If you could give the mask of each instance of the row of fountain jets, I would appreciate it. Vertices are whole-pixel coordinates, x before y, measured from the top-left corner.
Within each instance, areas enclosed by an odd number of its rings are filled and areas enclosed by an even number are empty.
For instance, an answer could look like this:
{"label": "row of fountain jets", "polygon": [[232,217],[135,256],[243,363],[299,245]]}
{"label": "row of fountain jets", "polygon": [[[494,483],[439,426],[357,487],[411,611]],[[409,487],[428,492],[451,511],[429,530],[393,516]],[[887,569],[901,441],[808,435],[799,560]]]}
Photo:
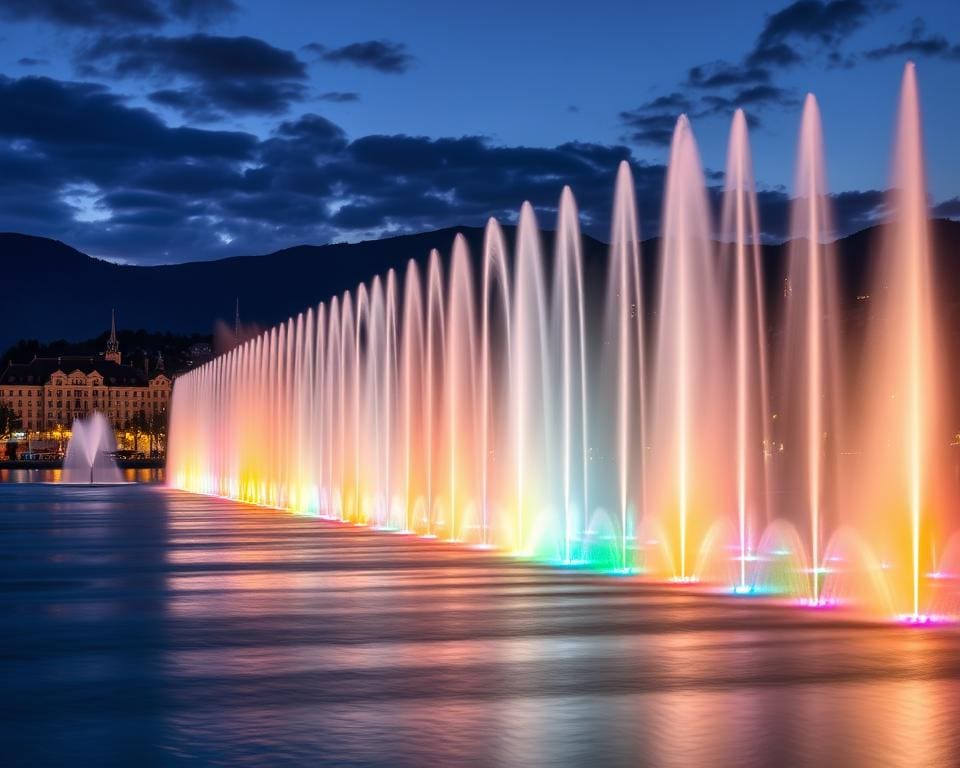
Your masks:
{"label": "row of fountain jets", "polygon": [[423,268],[411,259],[402,280],[393,271],[306,311],[176,381],[167,476],[180,488],[423,535],[484,545],[529,557],[677,580],[725,584],[740,593],[775,591],[814,606],[842,604],[919,621],[960,612],[955,570],[960,564],[955,493],[951,495],[943,365],[924,174],[915,68],[908,64],[902,85],[888,223],[871,248],[872,286],[864,329],[851,328],[841,309],[819,111],[812,95],[803,106],[784,299],[768,307],[747,123],[741,110],[733,118],[718,242],[714,240],[704,178],[691,126],[682,115],[674,132],[667,175],[659,254],[642,254],[633,181],[626,162],[617,171],[610,255],[602,266],[583,257],[576,202],[568,187],[561,193],[552,260],[546,258],[531,205],[522,205],[512,250],[496,220],[487,223],[481,261],[472,262],[465,238],[457,235],[447,266],[435,250]]}

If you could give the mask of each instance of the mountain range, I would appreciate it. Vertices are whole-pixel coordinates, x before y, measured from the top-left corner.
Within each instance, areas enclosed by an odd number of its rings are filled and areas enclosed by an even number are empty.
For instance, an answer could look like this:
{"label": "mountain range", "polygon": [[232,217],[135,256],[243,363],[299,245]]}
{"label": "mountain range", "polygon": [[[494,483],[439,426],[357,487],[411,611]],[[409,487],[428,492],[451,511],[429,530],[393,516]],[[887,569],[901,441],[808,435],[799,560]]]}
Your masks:
{"label": "mountain range", "polygon": [[[80,339],[95,336],[109,327],[111,309],[116,309],[118,327],[180,333],[210,333],[219,319],[232,326],[237,301],[242,322],[265,327],[393,268],[401,272],[411,257],[424,264],[432,247],[446,256],[457,232],[464,235],[477,263],[483,240],[483,229],[460,227],[349,244],[301,245],[264,255],[156,266],[120,265],[93,258],[57,240],[15,233],[0,233],[4,313],[0,322],[0,350],[20,339]],[[870,255],[881,227],[873,227],[836,241],[842,302],[853,302],[867,290]],[[952,308],[960,305],[960,274],[955,273],[960,257],[960,222],[937,220],[933,224],[938,284]],[[763,259],[769,297],[773,298],[782,285],[788,244],[763,246]],[[597,239],[582,238],[587,275],[602,272],[608,247]],[[657,240],[643,242],[644,270],[648,292],[655,283]],[[544,253],[551,253],[553,233],[543,232]],[[511,242],[516,231],[507,226],[505,236]]]}

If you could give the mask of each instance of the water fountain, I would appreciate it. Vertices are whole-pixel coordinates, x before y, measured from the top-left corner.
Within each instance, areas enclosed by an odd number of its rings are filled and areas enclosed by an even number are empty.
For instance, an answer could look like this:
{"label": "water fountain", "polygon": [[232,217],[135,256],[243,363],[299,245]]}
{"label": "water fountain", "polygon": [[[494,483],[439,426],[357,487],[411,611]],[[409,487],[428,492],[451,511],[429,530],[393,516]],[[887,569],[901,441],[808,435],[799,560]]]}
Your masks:
{"label": "water fountain", "polygon": [[[573,192],[562,189],[552,253],[544,248],[533,207],[522,205],[512,245],[497,221],[489,221],[475,269],[466,240],[457,236],[448,261],[434,250],[424,262],[410,261],[401,280],[392,272],[305,312],[176,381],[167,476],[176,487],[330,518],[487,547],[541,560],[671,581],[712,583],[740,594],[776,593],[815,608],[838,605],[925,622],[933,615],[960,614],[960,521],[945,459],[952,431],[944,414],[946,369],[937,324],[944,315],[933,279],[934,251],[929,232],[915,70],[909,65],[904,76],[888,223],[871,255],[872,285],[861,329],[852,328],[842,302],[818,107],[811,95],[803,105],[786,271],[779,275],[763,259],[746,115],[733,115],[720,221],[714,225],[692,126],[683,115],[676,124],[665,191],[660,252],[642,254],[633,181],[626,162],[617,170],[609,257],[603,265],[586,261]],[[784,286],[770,306],[772,284]]]}
{"label": "water fountain", "polygon": [[71,438],[68,443],[63,465],[62,481],[66,483],[81,484],[109,484],[122,482],[122,474],[112,454],[117,449],[113,430],[108,420],[102,413],[95,412],[86,418],[77,419],[73,422]]}

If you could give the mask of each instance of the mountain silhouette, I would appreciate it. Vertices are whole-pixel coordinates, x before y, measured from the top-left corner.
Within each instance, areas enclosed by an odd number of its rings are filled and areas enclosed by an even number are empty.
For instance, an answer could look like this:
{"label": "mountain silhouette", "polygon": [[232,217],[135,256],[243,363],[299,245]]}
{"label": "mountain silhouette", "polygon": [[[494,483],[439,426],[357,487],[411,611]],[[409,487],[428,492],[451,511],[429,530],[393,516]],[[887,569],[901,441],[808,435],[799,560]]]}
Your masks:
{"label": "mountain silhouette", "polygon": [[[81,339],[95,336],[108,326],[110,309],[115,307],[120,327],[180,333],[210,333],[219,319],[232,325],[238,298],[242,321],[266,327],[394,268],[401,279],[407,261],[412,258],[425,266],[430,249],[437,248],[446,262],[455,234],[463,234],[478,266],[483,240],[482,228],[458,227],[357,243],[291,247],[270,254],[159,266],[118,265],[93,258],[57,240],[15,233],[0,233],[0,257],[4,266],[4,318],[0,325],[0,350],[21,339]],[[868,290],[870,259],[882,227],[874,227],[836,241],[843,304],[849,308]],[[938,220],[933,222],[938,286],[949,309],[949,327],[955,327],[960,298],[960,281],[955,271],[960,260],[960,222]],[[764,246],[763,255],[768,299],[775,301],[783,282],[787,244]],[[608,245],[586,236],[582,239],[587,283],[601,284]],[[656,284],[658,240],[646,240],[643,245],[646,292],[652,299]],[[553,232],[543,232],[544,253],[552,252]],[[512,243],[516,229],[504,227],[506,239]]]}

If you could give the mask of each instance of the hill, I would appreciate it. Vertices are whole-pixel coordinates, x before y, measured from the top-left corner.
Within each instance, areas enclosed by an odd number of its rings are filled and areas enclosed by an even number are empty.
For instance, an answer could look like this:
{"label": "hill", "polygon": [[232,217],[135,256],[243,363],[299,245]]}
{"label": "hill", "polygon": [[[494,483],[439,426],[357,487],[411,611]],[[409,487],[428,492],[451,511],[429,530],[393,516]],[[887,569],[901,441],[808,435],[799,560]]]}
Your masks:
{"label": "hill", "polygon": [[[110,309],[116,307],[119,327],[186,334],[211,332],[219,319],[233,323],[235,302],[239,297],[242,320],[268,326],[391,268],[402,270],[408,258],[424,262],[433,247],[446,256],[456,233],[463,233],[474,255],[482,248],[483,229],[461,227],[350,244],[302,245],[264,255],[151,267],[119,265],[92,258],[59,241],[15,233],[0,233],[0,259],[3,265],[3,315],[0,324],[0,350],[22,339],[80,339],[97,336],[108,327]],[[871,228],[838,241],[837,250],[844,301],[851,301],[864,290],[870,250],[879,228]],[[954,277],[954,265],[960,264],[960,222],[937,221],[934,226],[940,276],[953,278],[944,286],[950,303],[960,302],[960,282]],[[764,255],[769,295],[773,296],[782,282],[786,246],[765,246]],[[606,257],[606,244],[584,237],[584,250],[587,272],[599,273]],[[648,291],[654,287],[656,240],[643,243]],[[544,247],[552,249],[552,233],[544,232]],[[508,241],[513,239],[514,229],[504,229]]]}

